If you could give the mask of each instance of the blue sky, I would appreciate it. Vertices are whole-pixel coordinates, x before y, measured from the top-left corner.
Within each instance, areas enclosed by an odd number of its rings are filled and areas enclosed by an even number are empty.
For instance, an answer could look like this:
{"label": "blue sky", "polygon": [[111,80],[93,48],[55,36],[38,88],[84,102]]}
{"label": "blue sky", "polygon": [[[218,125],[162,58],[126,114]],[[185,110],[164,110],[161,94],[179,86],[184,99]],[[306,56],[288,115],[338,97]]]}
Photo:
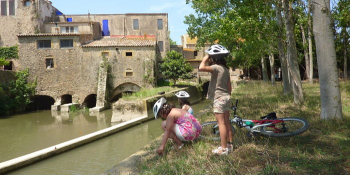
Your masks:
{"label": "blue sky", "polygon": [[189,4],[186,4],[186,0],[121,0],[59,0],[51,0],[53,6],[54,6],[58,9],[65,14],[86,14],[90,11],[90,14],[114,14],[137,13],[168,13],[168,22],[170,33],[170,38],[175,41],[176,41],[179,46],[181,43],[181,35],[185,34],[188,26],[183,23],[184,17],[190,14],[195,14],[194,10],[193,10]]}

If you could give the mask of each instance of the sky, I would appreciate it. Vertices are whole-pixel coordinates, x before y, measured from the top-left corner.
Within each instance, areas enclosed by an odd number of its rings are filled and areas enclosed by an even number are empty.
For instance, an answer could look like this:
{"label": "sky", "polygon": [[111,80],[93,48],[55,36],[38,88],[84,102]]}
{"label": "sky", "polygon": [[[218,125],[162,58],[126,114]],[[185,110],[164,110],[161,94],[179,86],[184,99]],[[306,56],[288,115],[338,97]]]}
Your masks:
{"label": "sky", "polygon": [[181,45],[181,36],[187,33],[186,30],[188,25],[184,24],[185,16],[188,16],[190,14],[195,14],[195,11],[192,9],[190,4],[186,4],[186,0],[51,0],[53,6],[55,7],[63,13],[68,15],[77,14],[86,14],[90,11],[90,14],[114,14],[137,13],[168,13],[168,25],[170,33],[170,38],[174,41],[179,45]]}

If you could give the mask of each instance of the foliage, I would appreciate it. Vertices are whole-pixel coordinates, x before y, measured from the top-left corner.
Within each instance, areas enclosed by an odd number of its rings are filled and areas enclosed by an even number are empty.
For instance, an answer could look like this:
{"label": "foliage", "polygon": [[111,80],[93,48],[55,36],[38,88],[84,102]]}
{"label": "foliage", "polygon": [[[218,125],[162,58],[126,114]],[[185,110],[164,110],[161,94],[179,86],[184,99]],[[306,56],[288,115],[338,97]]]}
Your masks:
{"label": "foliage", "polygon": [[193,75],[191,73],[193,69],[189,63],[186,63],[185,59],[183,58],[181,54],[175,51],[169,51],[171,52],[167,52],[167,54],[165,58],[163,60],[164,62],[160,64],[160,73],[165,77],[163,78],[169,79],[173,81],[175,86],[178,79],[189,79],[193,78]]}
{"label": "foliage", "polygon": [[10,63],[4,59],[6,58],[1,58],[0,56],[0,66],[7,65]]}
{"label": "foliage", "polygon": [[6,58],[4,59],[14,58],[18,58],[18,46],[15,46],[11,47],[0,47],[0,58]]}
{"label": "foliage", "polygon": [[2,91],[0,91],[0,115],[24,111],[26,106],[31,102],[30,98],[34,95],[36,83],[28,83],[27,80],[29,73],[28,69],[25,69],[27,70],[16,72],[15,75],[16,79],[13,81],[7,86],[3,85]]}
{"label": "foliage", "polygon": [[[277,112],[277,117],[298,117],[306,119],[310,123],[310,127],[304,134],[288,138],[270,138],[257,135],[252,137],[247,137],[246,129],[236,129],[233,142],[234,150],[226,156],[218,156],[212,155],[211,150],[217,147],[221,143],[213,141],[209,141],[200,139],[194,142],[188,143],[180,150],[171,149],[174,143],[167,143],[164,156],[157,156],[154,150],[158,148],[160,140],[153,142],[146,150],[148,154],[142,157],[137,166],[138,173],[141,174],[349,174],[350,161],[349,163],[350,150],[348,146],[350,143],[349,135],[350,123],[350,110],[344,111],[344,116],[343,120],[333,120],[325,121],[320,119],[320,97],[319,84],[303,84],[306,96],[304,106],[295,106],[291,95],[286,96],[281,93],[283,90],[281,86],[274,86],[260,82],[249,81],[240,83],[237,89],[233,91],[232,98],[237,98],[241,101],[239,101],[237,113],[243,117],[252,119],[256,119],[272,111]],[[212,109],[204,108],[197,112],[195,117],[202,121],[215,119]],[[342,96],[344,101],[343,106],[346,107],[350,102],[350,82],[341,82]]]}

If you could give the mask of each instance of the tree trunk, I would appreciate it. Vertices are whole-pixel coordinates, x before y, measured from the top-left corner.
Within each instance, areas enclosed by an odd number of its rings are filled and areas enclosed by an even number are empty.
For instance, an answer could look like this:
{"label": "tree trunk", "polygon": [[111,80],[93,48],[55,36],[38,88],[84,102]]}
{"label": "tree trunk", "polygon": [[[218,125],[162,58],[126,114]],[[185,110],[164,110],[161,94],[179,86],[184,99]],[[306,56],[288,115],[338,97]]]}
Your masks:
{"label": "tree trunk", "polygon": [[295,38],[294,33],[294,27],[292,19],[292,13],[290,9],[291,8],[289,0],[283,0],[282,2],[283,6],[286,32],[287,48],[287,62],[289,69],[289,71],[291,76],[293,91],[294,99],[294,103],[297,104],[303,104],[304,100],[301,81],[300,77],[300,73],[297,58],[297,54]]}
{"label": "tree trunk", "polygon": [[318,64],[320,88],[321,110],[321,119],[325,119],[342,118],[342,112],[341,97],[340,92],[336,57],[335,50],[334,37],[333,32],[331,26],[330,2],[329,0],[311,0],[313,8],[313,28],[315,39],[317,59]]}
{"label": "tree trunk", "polygon": [[283,86],[284,94],[292,93],[291,92],[291,80],[289,75],[288,70],[287,62],[285,52],[285,48],[283,36],[283,28],[281,10],[281,1],[278,1],[278,3],[276,6],[276,14],[278,29],[278,45],[279,56],[281,64],[282,76]]}
{"label": "tree trunk", "polygon": [[262,72],[263,80],[266,82],[270,81],[269,80],[267,71],[266,58],[265,60],[264,56],[261,57]]}
{"label": "tree trunk", "polygon": [[274,55],[275,54],[271,53],[269,55],[270,66],[270,70],[271,76],[270,75],[271,79],[271,84],[274,85],[275,83],[275,64]]}
{"label": "tree trunk", "polygon": [[343,50],[344,66],[344,78],[346,81],[347,77],[347,43],[348,41],[346,33],[346,29],[347,28],[343,27]]}
{"label": "tree trunk", "polygon": [[310,66],[310,72],[309,76],[310,75],[309,79],[310,84],[313,84],[313,54],[312,45],[313,47],[312,40],[312,28],[311,23],[312,25],[311,16],[310,9],[311,11],[310,4],[310,0],[309,0],[308,7],[309,18],[308,21],[308,36],[309,50]]}
{"label": "tree trunk", "polygon": [[305,76],[306,79],[310,79],[310,61],[307,48],[306,45],[307,47],[307,42],[306,40],[304,28],[302,24],[300,24],[301,31],[302,35],[303,46],[305,61],[305,74],[306,78]]}

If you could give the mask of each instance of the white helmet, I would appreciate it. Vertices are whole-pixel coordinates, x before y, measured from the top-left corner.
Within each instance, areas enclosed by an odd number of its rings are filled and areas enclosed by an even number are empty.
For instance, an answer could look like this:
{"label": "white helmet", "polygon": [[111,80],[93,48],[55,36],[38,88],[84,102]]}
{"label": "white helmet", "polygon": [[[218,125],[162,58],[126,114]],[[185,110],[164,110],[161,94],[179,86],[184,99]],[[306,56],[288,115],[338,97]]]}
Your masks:
{"label": "white helmet", "polygon": [[161,98],[155,103],[153,107],[153,112],[156,120],[158,117],[157,115],[159,111],[167,101],[163,96],[162,98]]}
{"label": "white helmet", "polygon": [[191,96],[185,91],[179,91],[176,93],[174,94],[179,98],[188,98]]}
{"label": "white helmet", "polygon": [[218,44],[214,44],[216,45],[213,45],[205,51],[208,54],[212,56],[213,55],[218,55],[223,54],[228,55],[229,51],[223,46]]}

